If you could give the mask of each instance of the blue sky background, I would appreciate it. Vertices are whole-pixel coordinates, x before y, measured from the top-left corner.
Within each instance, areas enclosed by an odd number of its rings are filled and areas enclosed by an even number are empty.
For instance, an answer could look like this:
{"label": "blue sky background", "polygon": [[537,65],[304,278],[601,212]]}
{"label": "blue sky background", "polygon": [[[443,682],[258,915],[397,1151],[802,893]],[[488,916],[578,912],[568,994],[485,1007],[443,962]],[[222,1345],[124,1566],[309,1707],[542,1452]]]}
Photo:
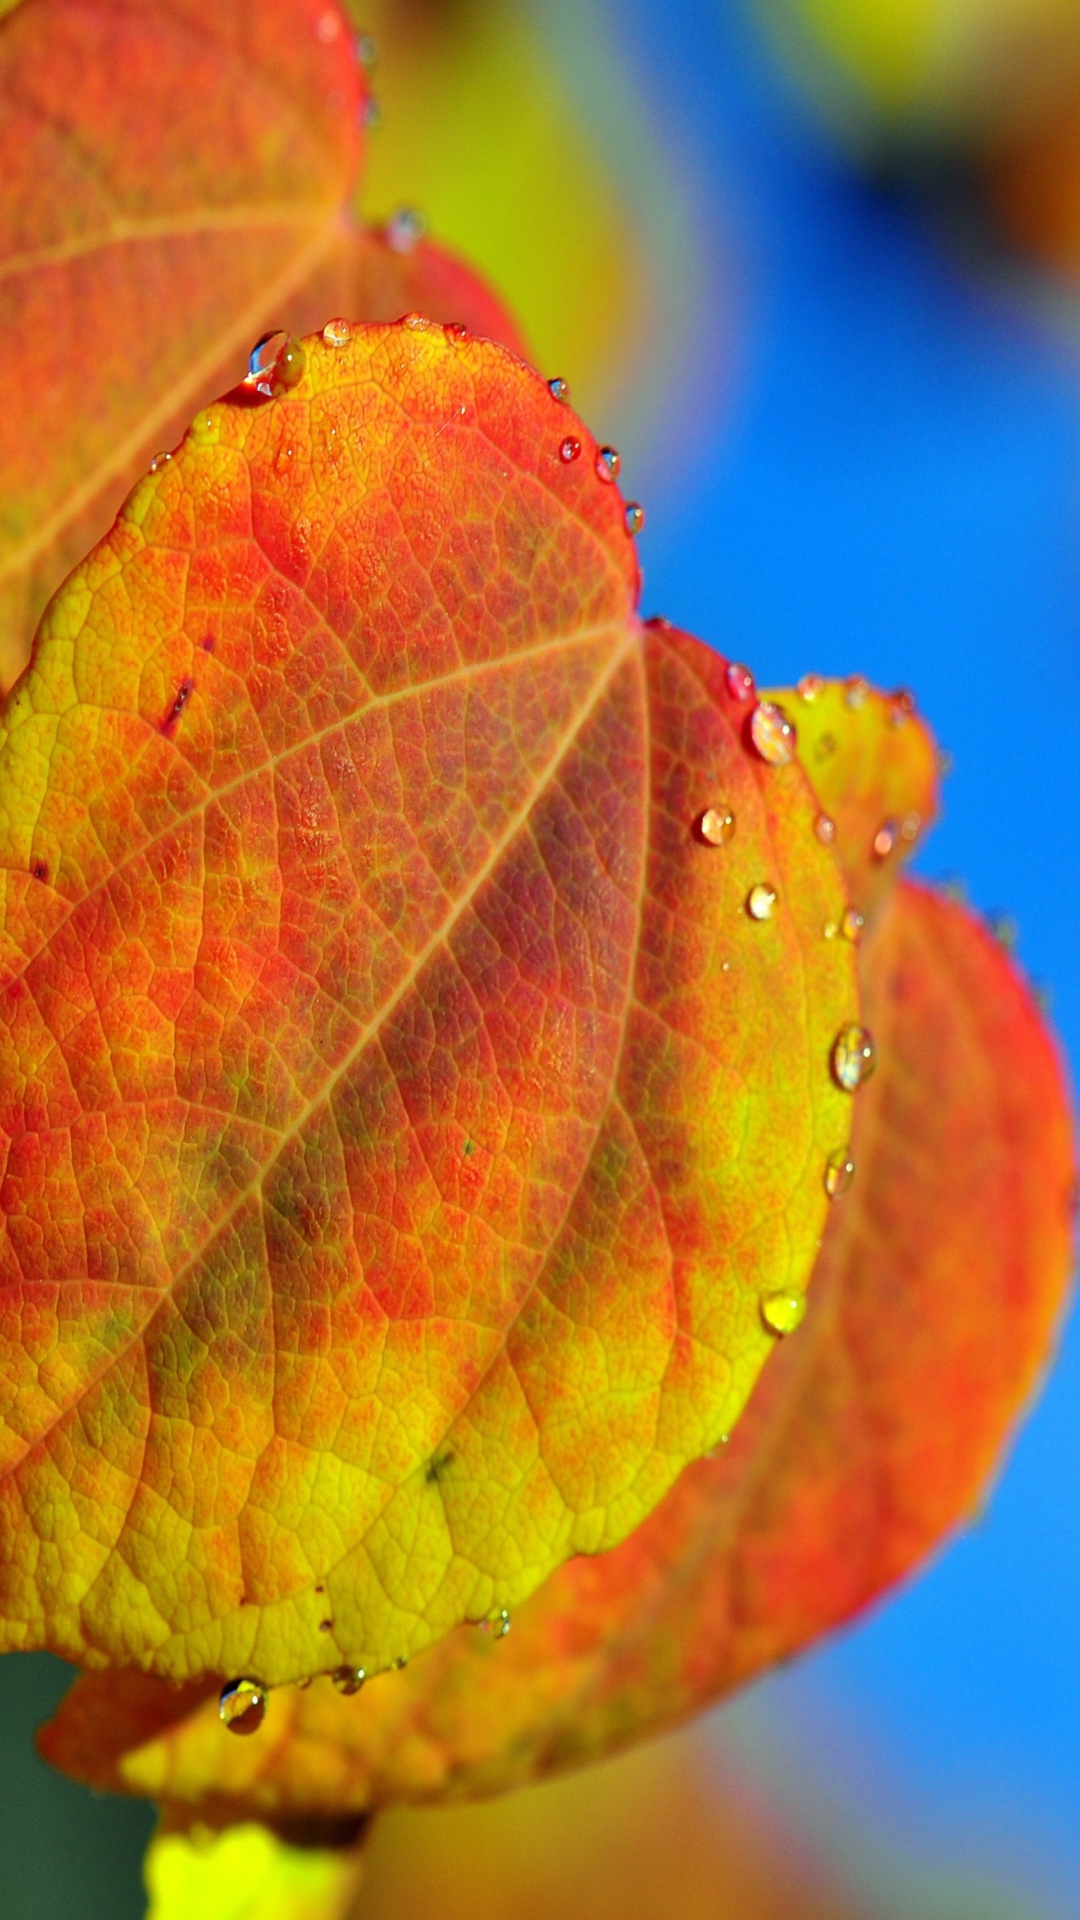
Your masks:
{"label": "blue sky background", "polygon": [[[695,409],[693,457],[673,460],[677,419],[640,483],[650,516],[641,547],[647,578],[645,603],[751,665],[764,682],[787,682],[804,671],[865,672],[883,685],[909,684],[955,761],[943,819],[920,860],[926,873],[963,876],[975,906],[1016,915],[1022,965],[1053,992],[1053,1015],[1077,1073],[1080,1051],[1080,374],[1075,312],[1018,293],[1015,279],[966,267],[925,208],[862,184],[813,126],[756,39],[738,0],[641,0],[606,12],[608,28],[688,182],[712,285],[731,289],[738,311],[729,392]],[[820,1821],[838,1820],[914,1856],[921,1849],[1026,1887],[1040,1911],[1080,1917],[1080,1340],[1074,1330],[983,1520],[914,1587],[818,1655],[755,1691],[756,1713],[736,1712],[732,1735]],[[684,384],[707,394],[714,320],[707,307],[692,333]]]}

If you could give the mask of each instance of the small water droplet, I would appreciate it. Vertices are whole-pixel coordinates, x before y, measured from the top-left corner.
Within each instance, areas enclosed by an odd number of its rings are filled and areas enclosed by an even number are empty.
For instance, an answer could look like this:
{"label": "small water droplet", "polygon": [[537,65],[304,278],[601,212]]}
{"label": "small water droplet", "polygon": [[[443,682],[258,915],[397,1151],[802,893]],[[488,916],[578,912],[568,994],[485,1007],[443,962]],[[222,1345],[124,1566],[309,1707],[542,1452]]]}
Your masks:
{"label": "small water droplet", "polygon": [[547,382],[549,392],[557,402],[564,403],[569,400],[570,391],[568,382],[561,377],[554,377]]}
{"label": "small water droplet", "polygon": [[322,331],[322,337],[325,344],[333,349],[341,349],[347,346],[351,340],[352,330],[349,321],[342,317],[336,317],[329,320],[325,325]]}
{"label": "small water droplet", "polygon": [[988,927],[993,938],[1008,951],[1014,950],[1019,938],[1019,928],[1016,919],[1007,913],[999,913],[989,916]]}
{"label": "small water droplet", "polygon": [[411,331],[422,332],[433,330],[434,324],[427,316],[417,312],[410,312],[402,316],[400,324]]}
{"label": "small water droplet", "polygon": [[890,695],[890,722],[895,728],[903,725],[916,711],[915,697],[909,689],[899,688]]}
{"label": "small water droplet", "polygon": [[571,463],[579,458],[581,451],[581,441],[574,436],[567,436],[560,445],[559,456],[562,461],[567,464]]}
{"label": "small water droplet", "polygon": [[393,1670],[399,1671],[405,1669],[408,1664],[408,1657],[403,1655],[396,1658],[393,1662]]}
{"label": "small water droplet", "polygon": [[824,1179],[826,1193],[831,1198],[840,1197],[848,1191],[854,1178],[855,1164],[849,1149],[845,1148],[833,1153],[827,1161]]}
{"label": "small water droplet", "polygon": [[848,708],[854,710],[861,708],[865,703],[870,691],[869,683],[865,677],[860,675],[851,675],[845,682],[844,700]]}
{"label": "small water droplet", "polygon": [[815,821],[815,835],[823,845],[832,846],[836,840],[836,824],[832,817],[823,812],[818,814]]}
{"label": "small water droplet", "polygon": [[916,810],[905,814],[900,828],[901,836],[907,844],[912,844],[917,840],[922,824],[921,816]]}
{"label": "small water droplet", "polygon": [[375,95],[369,95],[361,110],[361,119],[364,129],[369,132],[374,132],[381,126],[383,119],[383,111],[381,103]]}
{"label": "small water droplet", "polygon": [[734,662],[727,665],[725,673],[725,681],[729,697],[744,705],[755,697],[756,690],[754,677],[746,666],[740,663]]}
{"label": "small water droplet", "polygon": [[841,1029],[834,1042],[831,1059],[833,1074],[838,1085],[845,1091],[854,1093],[861,1084],[871,1076],[876,1062],[874,1043],[869,1031],[857,1023],[852,1023]]}
{"label": "small water droplet", "polygon": [[320,16],[316,26],[317,37],[322,44],[330,45],[338,38],[342,28],[342,20],[335,10],[329,9]]}
{"label": "small water droplet", "polygon": [[626,505],[624,517],[627,532],[632,536],[639,535],[645,523],[645,511],[639,502],[630,502]]}
{"label": "small water droplet", "polygon": [[444,333],[449,341],[456,343],[468,338],[468,328],[460,322],[449,322],[444,324]]}
{"label": "small water droplet", "polygon": [[219,1697],[219,1719],[232,1734],[251,1735],[261,1726],[266,1713],[267,1691],[261,1683],[249,1678],[239,1678],[228,1682],[222,1687]]}
{"label": "small water droplet", "polygon": [[824,689],[826,684],[824,677],[819,674],[809,673],[801,677],[797,684],[797,691],[805,702],[810,703],[817,699]]}
{"label": "small water droplet", "polygon": [[852,944],[859,944],[865,924],[864,916],[856,909],[849,907],[845,911],[840,924],[840,931],[845,939]]}
{"label": "small water droplet", "polygon": [[370,71],[376,66],[378,59],[378,45],[374,35],[368,32],[363,32],[358,35],[355,45],[356,58],[358,62],[366,71]]}
{"label": "small water droplet", "polygon": [[697,822],[697,831],[700,838],[710,846],[719,847],[729,841],[735,831],[735,818],[730,808],[723,805],[714,805],[704,810]]}
{"label": "small water droplet", "polygon": [[838,922],[834,921],[829,921],[824,925],[823,932],[823,937],[827,940],[833,940],[840,936],[840,926]]}
{"label": "small water droplet", "polygon": [[511,1631],[511,1617],[508,1608],[502,1608],[489,1619],[481,1622],[481,1630],[497,1640],[505,1637]]}
{"label": "small water droplet", "polygon": [[760,1303],[761,1317],[769,1331],[781,1336],[786,1335],[796,1330],[805,1316],[807,1302],[804,1295],[791,1291],[780,1291],[764,1296]]}
{"label": "small water droplet", "polygon": [[149,471],[152,474],[156,473],[172,460],[172,452],[164,451],[156,454],[153,458],[150,464]]}
{"label": "small water droplet", "polygon": [[595,458],[595,467],[598,477],[603,481],[609,483],[615,481],[621,469],[621,460],[617,450],[608,446],[601,446],[597,451]]}
{"label": "small water droplet", "polygon": [[338,1692],[351,1697],[360,1691],[366,1680],[366,1671],[361,1667],[344,1665],[334,1669],[330,1676],[333,1685]]}
{"label": "small water droplet", "polygon": [[320,1632],[328,1633],[333,1629],[333,1620],[328,1617],[320,1620],[318,1624]]}
{"label": "small water droplet", "polygon": [[774,888],[764,883],[759,883],[752,888],[747,898],[746,907],[751,918],[760,923],[773,917],[777,903],[777,894]]}
{"label": "small water droplet", "polygon": [[427,231],[426,217],[418,210],[409,206],[403,206],[394,212],[383,230],[386,243],[394,253],[405,256],[412,253]]}
{"label": "small water droplet", "polygon": [[872,852],[875,859],[883,860],[889,856],[895,847],[899,829],[897,821],[889,817],[880,825],[873,838],[872,845]]}
{"label": "small water droplet", "polygon": [[769,766],[778,767],[789,764],[794,758],[797,737],[795,729],[782,708],[769,700],[758,701],[749,723],[751,739],[758,754]]}

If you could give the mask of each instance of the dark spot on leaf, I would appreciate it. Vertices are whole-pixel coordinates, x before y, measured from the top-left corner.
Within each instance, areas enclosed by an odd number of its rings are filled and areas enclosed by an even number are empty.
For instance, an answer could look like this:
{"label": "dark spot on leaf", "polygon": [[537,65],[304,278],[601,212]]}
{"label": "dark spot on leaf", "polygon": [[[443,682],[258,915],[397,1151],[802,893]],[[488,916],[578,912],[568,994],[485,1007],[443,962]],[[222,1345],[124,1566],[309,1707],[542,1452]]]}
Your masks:
{"label": "dark spot on leaf", "polygon": [[333,1621],[329,1618],[325,1618],[319,1622],[319,1630],[322,1632],[330,1632],[333,1626]]}
{"label": "dark spot on leaf", "polygon": [[176,724],[194,689],[194,682],[189,678],[181,682],[171,706],[167,711],[162,722],[162,732],[169,733]]}
{"label": "dark spot on leaf", "polygon": [[32,875],[36,880],[44,882],[48,880],[48,868],[46,863],[38,861],[32,868]]}
{"label": "dark spot on leaf", "polygon": [[433,1456],[428,1462],[425,1468],[425,1482],[429,1485],[436,1483],[445,1471],[452,1463],[455,1457],[453,1449],[448,1449],[441,1454]]}

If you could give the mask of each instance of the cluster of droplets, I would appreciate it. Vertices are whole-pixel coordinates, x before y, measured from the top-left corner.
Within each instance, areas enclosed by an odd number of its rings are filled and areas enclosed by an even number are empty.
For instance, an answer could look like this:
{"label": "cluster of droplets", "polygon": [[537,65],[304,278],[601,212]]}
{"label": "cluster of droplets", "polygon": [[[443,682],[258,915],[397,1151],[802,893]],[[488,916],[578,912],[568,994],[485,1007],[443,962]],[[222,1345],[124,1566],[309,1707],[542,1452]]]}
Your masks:
{"label": "cluster of droplets", "polygon": [[[621,470],[621,459],[617,449],[606,445],[597,448],[594,458],[594,466],[597,477],[605,484],[615,483]],[[627,533],[631,536],[637,536],[645,525],[645,509],[639,502],[631,501],[625,505],[624,522]],[[560,462],[569,466],[580,458],[582,451],[582,441],[572,433],[564,436],[558,450]],[[557,376],[547,380],[548,391],[556,402],[564,405],[569,399],[569,385],[563,377]]]}

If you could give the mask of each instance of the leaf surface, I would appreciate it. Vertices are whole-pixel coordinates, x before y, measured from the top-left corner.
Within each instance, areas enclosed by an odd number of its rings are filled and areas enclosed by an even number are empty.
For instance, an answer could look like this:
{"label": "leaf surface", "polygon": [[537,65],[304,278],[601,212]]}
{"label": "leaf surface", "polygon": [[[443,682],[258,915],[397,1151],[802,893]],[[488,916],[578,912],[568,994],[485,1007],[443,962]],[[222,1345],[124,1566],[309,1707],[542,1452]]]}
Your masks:
{"label": "leaf surface", "polygon": [[0,679],[8,685],[23,666],[40,609],[66,572],[108,526],[135,475],[159,445],[169,445],[199,403],[229,383],[227,368],[338,244],[340,215],[355,178],[361,141],[358,118],[363,92],[346,17],[327,0],[97,0],[25,0],[0,21],[0,305],[5,343],[0,396]]}
{"label": "leaf surface", "polygon": [[325,1681],[271,1696],[265,1727],[251,1741],[235,1741],[218,1725],[215,1700],[172,1695],[147,1676],[113,1674],[79,1681],[42,1739],[46,1756],[84,1780],[149,1795],[215,1820],[490,1793],[586,1761],[684,1718],[837,1626],[910,1571],[981,1500],[1003,1443],[1047,1360],[1071,1264],[1076,1151],[1060,1062],[1032,998],[1006,954],[965,910],[921,886],[902,882],[861,950],[867,1008],[881,1063],[855,1105],[855,1185],[834,1205],[813,1285],[809,1317],[768,1365],[728,1446],[690,1466],[647,1521],[607,1556],[570,1561],[520,1610],[505,1641],[465,1628],[412,1667],[345,1699]]}
{"label": "leaf surface", "polygon": [[[301,380],[262,403],[248,390],[201,414],[174,458],[138,485],[113,530],[56,596],[0,726],[0,1123],[6,1135],[0,1228],[0,1614],[6,1647],[46,1645],[86,1665],[133,1664],[179,1680],[207,1671],[284,1682],[347,1664],[378,1671],[471,1619],[519,1604],[567,1556],[614,1546],[735,1419],[773,1342],[761,1302],[800,1299],[823,1227],[825,1159],[846,1136],[851,1104],[829,1073],[833,1037],[859,1008],[852,953],[820,931],[844,900],[838,868],[812,832],[815,803],[798,763],[770,766],[745,744],[746,709],[708,648],[634,616],[638,572],[621,500],[587,431],[536,375],[503,349],[421,321],[308,340]],[[731,843],[708,846],[697,823],[717,798],[733,811]]]}

